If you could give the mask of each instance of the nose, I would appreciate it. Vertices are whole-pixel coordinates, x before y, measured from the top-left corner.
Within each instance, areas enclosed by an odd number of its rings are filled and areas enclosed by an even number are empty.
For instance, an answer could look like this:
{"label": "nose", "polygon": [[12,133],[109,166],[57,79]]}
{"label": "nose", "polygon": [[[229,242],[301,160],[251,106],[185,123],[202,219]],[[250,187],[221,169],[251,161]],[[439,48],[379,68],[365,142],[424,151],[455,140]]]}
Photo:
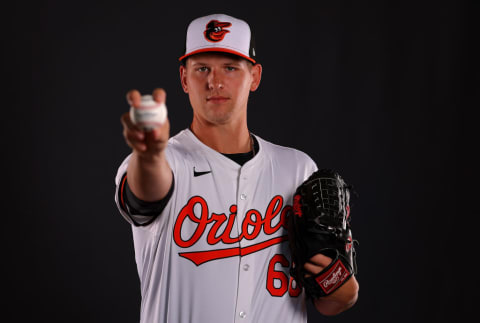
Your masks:
{"label": "nose", "polygon": [[208,87],[210,90],[219,89],[223,89],[224,85],[223,86],[223,82],[219,74],[216,70],[212,70],[209,74],[208,77],[207,82],[208,80]]}

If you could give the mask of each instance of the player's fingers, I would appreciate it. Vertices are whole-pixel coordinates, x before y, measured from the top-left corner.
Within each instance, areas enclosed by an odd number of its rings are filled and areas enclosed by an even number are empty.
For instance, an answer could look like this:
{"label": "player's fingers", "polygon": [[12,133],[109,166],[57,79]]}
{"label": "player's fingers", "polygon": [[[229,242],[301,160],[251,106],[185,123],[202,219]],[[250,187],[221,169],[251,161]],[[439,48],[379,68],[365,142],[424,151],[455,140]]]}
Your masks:
{"label": "player's fingers", "polygon": [[145,142],[147,146],[147,152],[151,154],[156,154],[160,153],[165,150],[168,144],[169,134],[169,123],[167,119],[163,125],[154,129],[150,131],[145,132]]}
{"label": "player's fingers", "polygon": [[145,140],[148,146],[156,147],[160,149],[164,147],[168,141],[169,137],[169,130],[170,126],[168,118],[167,118],[163,124],[161,126],[154,129],[145,133]]}
{"label": "player's fingers", "polygon": [[309,261],[304,264],[304,270],[308,272],[307,277],[311,275],[315,275],[319,273],[325,268],[332,262],[332,258],[329,257],[322,254],[317,254],[315,255],[309,259]]}
{"label": "player's fingers", "polygon": [[154,101],[158,102],[159,103],[166,103],[166,92],[164,89],[160,88],[155,88],[152,94]]}
{"label": "player's fingers", "polygon": [[122,114],[120,120],[124,128],[133,128],[134,126],[134,125],[130,118],[129,112],[126,112]]}
{"label": "player's fingers", "polygon": [[140,152],[146,152],[148,148],[146,144],[146,143],[132,139],[131,140],[127,138],[126,141],[127,144],[132,150]]}
{"label": "player's fingers", "polygon": [[135,89],[128,91],[126,97],[127,101],[130,106],[139,107],[141,100],[141,95],[139,91]]}
{"label": "player's fingers", "polygon": [[327,266],[332,262],[332,258],[320,253],[318,253],[310,258],[308,262],[314,265],[326,267]]}
{"label": "player's fingers", "polygon": [[145,140],[138,139],[138,135],[134,132],[130,131],[127,130],[129,129],[124,129],[123,133],[125,140],[127,144],[131,149],[143,152],[147,150],[147,145]]}
{"label": "player's fingers", "polygon": [[131,132],[130,132],[126,129],[125,128],[123,134],[126,142],[129,147],[135,150],[141,151],[145,151],[147,149],[147,145],[145,141],[146,140],[139,140],[137,135],[135,133]]}
{"label": "player's fingers", "polygon": [[304,269],[307,273],[306,272],[306,277],[307,277],[318,274],[319,273],[326,267],[322,266],[316,265],[308,262],[304,264]]}
{"label": "player's fingers", "polygon": [[124,133],[125,137],[133,137],[137,140],[144,140],[145,138],[143,131],[136,126],[132,121],[130,118],[130,114],[127,112],[121,116],[121,122],[123,126],[124,130]]}
{"label": "player's fingers", "polygon": [[169,121],[168,116],[160,127],[154,129],[153,134],[153,138],[151,138],[155,141],[159,141],[161,142],[168,141],[169,137],[170,124]]}

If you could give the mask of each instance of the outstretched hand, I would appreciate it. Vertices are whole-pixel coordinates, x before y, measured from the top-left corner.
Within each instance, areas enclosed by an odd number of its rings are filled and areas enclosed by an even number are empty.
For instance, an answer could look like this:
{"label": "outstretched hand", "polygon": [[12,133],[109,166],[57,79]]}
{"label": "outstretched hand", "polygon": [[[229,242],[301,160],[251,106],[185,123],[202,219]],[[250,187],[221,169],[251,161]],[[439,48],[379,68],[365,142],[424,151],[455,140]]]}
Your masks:
{"label": "outstretched hand", "polygon": [[[133,124],[128,111],[121,116],[121,122],[123,126],[123,135],[128,146],[141,157],[145,157],[150,159],[158,156],[163,152],[167,145],[169,137],[170,127],[168,117],[162,125],[150,131],[146,131]],[[137,108],[140,106],[141,98],[141,93],[137,90],[132,90],[127,93],[126,99],[129,105]],[[154,100],[158,103],[166,103],[166,93],[163,89],[159,88],[153,91],[152,95]]]}

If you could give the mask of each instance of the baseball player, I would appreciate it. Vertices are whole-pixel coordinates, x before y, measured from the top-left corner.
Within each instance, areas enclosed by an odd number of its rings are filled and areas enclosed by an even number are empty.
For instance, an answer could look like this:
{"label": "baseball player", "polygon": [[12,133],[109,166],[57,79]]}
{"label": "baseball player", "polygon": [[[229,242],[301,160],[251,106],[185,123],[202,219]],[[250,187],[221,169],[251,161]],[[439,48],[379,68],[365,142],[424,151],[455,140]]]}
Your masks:
{"label": "baseball player", "polygon": [[[289,270],[290,262],[286,216],[292,208],[294,189],[318,169],[316,164],[303,152],[273,144],[250,132],[247,126],[247,105],[249,93],[259,87],[263,67],[257,62],[249,25],[244,21],[221,13],[193,19],[187,29],[185,54],[180,58],[180,79],[184,92],[188,94],[193,112],[193,119],[190,127],[170,138],[168,118],[162,126],[150,131],[143,131],[134,124],[127,112],[121,117],[126,141],[133,151],[118,168],[115,199],[122,216],[132,225],[136,263],[141,284],[141,323],[174,322],[307,322],[305,298],[302,288],[291,278]],[[358,284],[353,276],[334,293],[314,301],[317,309],[325,315],[334,315],[352,306],[357,298]],[[304,267],[312,275],[318,273],[331,262],[331,258],[317,254]],[[141,94],[133,89],[127,95],[128,104],[139,107]],[[159,103],[166,102],[166,92],[157,88],[153,93],[154,100]]]}

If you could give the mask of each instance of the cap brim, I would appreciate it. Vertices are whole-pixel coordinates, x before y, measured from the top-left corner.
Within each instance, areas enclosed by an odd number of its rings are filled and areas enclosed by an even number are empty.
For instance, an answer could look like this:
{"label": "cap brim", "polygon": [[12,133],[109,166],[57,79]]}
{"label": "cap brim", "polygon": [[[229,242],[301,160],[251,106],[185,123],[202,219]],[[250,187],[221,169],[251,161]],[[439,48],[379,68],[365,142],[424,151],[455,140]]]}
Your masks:
{"label": "cap brim", "polygon": [[188,57],[199,53],[210,52],[220,52],[233,54],[237,56],[239,56],[245,59],[246,59],[256,65],[256,61],[250,57],[236,51],[230,49],[220,48],[206,48],[202,49],[196,50],[180,57],[179,62]]}

